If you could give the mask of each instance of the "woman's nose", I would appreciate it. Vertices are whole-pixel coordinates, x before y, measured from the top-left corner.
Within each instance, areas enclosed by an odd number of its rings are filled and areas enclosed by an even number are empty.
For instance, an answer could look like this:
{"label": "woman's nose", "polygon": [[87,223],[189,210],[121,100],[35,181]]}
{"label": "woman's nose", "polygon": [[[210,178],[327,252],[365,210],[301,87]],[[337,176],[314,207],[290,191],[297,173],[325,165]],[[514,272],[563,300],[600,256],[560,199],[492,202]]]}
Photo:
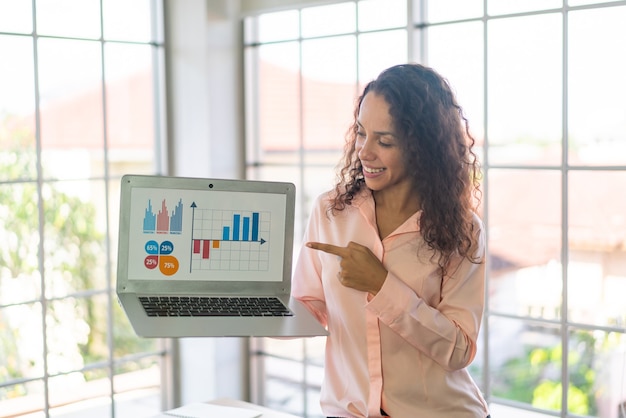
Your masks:
{"label": "woman's nose", "polygon": [[358,157],[363,160],[366,160],[371,157],[371,150],[370,143],[371,142],[366,139],[362,139],[360,146],[358,150]]}

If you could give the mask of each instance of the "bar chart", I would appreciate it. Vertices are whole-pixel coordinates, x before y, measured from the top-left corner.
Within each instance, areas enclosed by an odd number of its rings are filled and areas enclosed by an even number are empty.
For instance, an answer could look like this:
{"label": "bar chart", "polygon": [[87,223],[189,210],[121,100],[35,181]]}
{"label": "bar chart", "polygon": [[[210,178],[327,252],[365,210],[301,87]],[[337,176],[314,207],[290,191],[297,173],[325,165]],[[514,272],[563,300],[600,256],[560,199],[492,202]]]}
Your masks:
{"label": "bar chart", "polygon": [[168,209],[166,199],[161,200],[161,207],[159,211],[155,213],[152,206],[152,201],[148,200],[144,215],[143,224],[143,232],[146,233],[171,234],[182,234],[182,223],[183,206],[182,199],[180,199],[172,211],[171,216]]}
{"label": "bar chart", "polygon": [[263,271],[268,269],[269,252],[270,212],[264,212],[244,210],[201,209],[193,207],[192,220],[191,261],[190,266],[191,270]]}

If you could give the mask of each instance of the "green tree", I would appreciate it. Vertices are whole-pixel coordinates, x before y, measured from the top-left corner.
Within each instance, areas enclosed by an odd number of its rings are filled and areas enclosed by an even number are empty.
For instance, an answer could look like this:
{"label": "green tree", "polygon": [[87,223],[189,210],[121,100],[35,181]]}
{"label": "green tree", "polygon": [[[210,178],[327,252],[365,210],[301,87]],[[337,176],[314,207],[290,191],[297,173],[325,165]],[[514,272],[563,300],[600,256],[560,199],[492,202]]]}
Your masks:
{"label": "green tree", "polygon": [[[503,367],[507,371],[494,387],[494,395],[504,398],[531,404],[536,407],[551,410],[560,410],[563,390],[561,380],[562,346],[558,344],[551,347],[543,347],[528,349],[525,356],[509,359]],[[597,413],[597,407],[595,398],[588,395],[594,392],[595,376],[593,366],[596,341],[591,333],[581,332],[572,335],[568,352],[569,381],[568,386],[568,412],[584,415],[593,415]]]}
{"label": "green tree", "polygon": [[[109,296],[105,274],[106,252],[106,236],[97,226],[97,209],[94,204],[66,192],[55,181],[43,182],[40,187],[36,178],[37,156],[32,132],[7,116],[0,121],[0,381],[43,375],[43,357],[25,354],[24,345],[30,342],[23,336],[28,332],[40,334],[40,330],[21,329],[13,324],[18,307],[20,315],[39,316],[35,323],[41,324],[41,265],[43,266],[46,296],[53,299],[45,305],[49,368],[50,373],[73,371],[91,363],[108,361],[108,316]],[[114,345],[119,355],[154,349],[154,341],[136,337],[120,309],[114,309]],[[0,392],[0,399],[24,394],[23,386],[18,385],[19,390]],[[107,372],[85,373],[85,379],[101,377]],[[40,254],[40,240],[43,240],[43,254]],[[40,226],[40,209],[43,222]]]}

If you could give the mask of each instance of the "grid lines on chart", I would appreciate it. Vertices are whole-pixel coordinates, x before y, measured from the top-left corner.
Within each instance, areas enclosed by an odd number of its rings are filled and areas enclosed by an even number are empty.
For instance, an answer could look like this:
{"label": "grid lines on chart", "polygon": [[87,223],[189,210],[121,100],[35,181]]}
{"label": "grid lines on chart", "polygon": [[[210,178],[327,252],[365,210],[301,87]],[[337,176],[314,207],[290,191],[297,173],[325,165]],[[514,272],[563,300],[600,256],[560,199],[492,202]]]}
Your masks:
{"label": "grid lines on chart", "polygon": [[271,220],[270,212],[241,210],[201,209],[194,207],[193,216],[193,224],[191,270],[255,271],[267,271],[269,267],[270,232]]}

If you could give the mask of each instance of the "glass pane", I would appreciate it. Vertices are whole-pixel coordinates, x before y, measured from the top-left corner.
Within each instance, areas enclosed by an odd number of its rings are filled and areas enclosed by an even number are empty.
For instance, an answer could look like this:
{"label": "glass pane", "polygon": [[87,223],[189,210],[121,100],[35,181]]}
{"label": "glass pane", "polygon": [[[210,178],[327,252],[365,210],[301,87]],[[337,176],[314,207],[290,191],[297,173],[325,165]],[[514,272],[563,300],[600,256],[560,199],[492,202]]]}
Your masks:
{"label": "glass pane", "polygon": [[[263,392],[265,396],[264,405],[299,416],[303,416],[303,407],[307,410],[311,417],[322,417],[319,404],[319,392],[323,376],[323,356],[325,344],[325,337],[315,337],[298,340],[283,340],[261,339],[254,342],[256,351],[266,354],[257,360],[263,363],[261,367],[264,371]],[[304,405],[304,393],[307,397],[307,406]],[[304,384],[307,389],[302,389]]]}
{"label": "glass pane", "polygon": [[324,349],[326,345],[326,337],[313,337],[304,339],[292,340],[280,340],[269,338],[263,338],[262,343],[262,349],[264,353],[277,357],[293,360],[304,360],[305,354],[309,360],[320,366],[324,364]]}
{"label": "glass pane", "polygon": [[100,37],[101,32],[100,19],[100,0],[40,0],[36,2],[37,32],[40,35],[45,35],[84,38],[96,39]]}
{"label": "glass pane", "polygon": [[489,207],[489,265],[490,273],[489,290],[490,294],[489,305],[490,310],[518,315],[540,317],[546,319],[558,319],[560,315],[562,282],[561,263],[561,173],[554,171],[524,170],[502,170],[490,169],[487,180],[490,192]]}
{"label": "glass pane", "polygon": [[267,407],[297,416],[302,416],[303,396],[302,390],[303,368],[302,364],[269,357],[265,357],[265,378],[264,382],[265,396],[263,403]]}
{"label": "glass pane", "polygon": [[[0,305],[6,305],[37,300],[41,295],[41,277],[39,271],[39,246],[40,242],[38,198],[37,185],[33,183],[21,183],[19,184],[7,184],[0,186],[0,234],[1,238],[0,243]],[[20,160],[25,159],[25,153],[15,153],[16,161],[21,164]]]}
{"label": "glass pane", "polygon": [[0,36],[0,56],[11,57],[11,65],[0,65],[0,125],[0,181],[7,180],[31,180],[36,178],[35,119],[33,57],[32,39],[23,37],[5,36]]}
{"label": "glass pane", "polygon": [[[114,385],[116,393],[122,393],[129,390],[134,390],[142,388],[149,389],[159,384],[161,371],[160,368],[160,357],[156,356],[149,356],[129,362],[123,362],[116,364],[115,368]],[[158,348],[156,346],[152,348]],[[156,341],[158,340],[150,339]]]}
{"label": "glass pane", "polygon": [[103,0],[103,8],[104,38],[127,41],[148,42],[153,40],[151,23],[153,19],[145,18],[151,16],[151,5],[154,0],[135,0],[131,1],[119,0]]}
{"label": "glass pane", "polygon": [[311,388],[306,388],[306,415],[303,416],[312,417],[323,417],[323,414],[321,410],[320,401],[320,391],[319,387],[314,386]]}
{"label": "glass pane", "polygon": [[302,72],[303,76],[302,85],[303,109],[303,144],[306,150],[335,150],[343,148],[345,134],[351,122],[354,107],[356,78],[356,38],[352,36],[346,36],[306,41],[302,42]]}
{"label": "glass pane", "polygon": [[570,320],[573,322],[622,327],[626,324],[626,311],[624,307],[624,295],[626,295],[626,261],[624,243],[626,239],[626,195],[622,193],[615,193],[626,185],[626,172],[569,172],[569,227],[568,231],[569,247],[568,287]]}
{"label": "glass pane", "polygon": [[316,198],[321,194],[333,188],[336,180],[336,168],[340,161],[342,154],[341,150],[334,153],[326,153],[328,162],[327,164],[308,164],[304,169],[303,175],[304,187],[302,191],[304,202],[306,206],[307,218]]}
{"label": "glass pane", "polygon": [[[308,166],[313,167],[322,165],[330,167],[331,170],[339,161],[342,155],[344,142],[344,138],[338,138],[337,145],[333,144],[333,146],[323,150],[315,149],[309,149],[304,151],[303,158],[303,162]],[[348,121],[349,117],[345,119]]]}
{"label": "glass pane", "polygon": [[[295,165],[290,166],[286,165],[281,166],[275,165],[263,165],[261,164],[256,166],[248,167],[247,175],[246,178],[251,180],[272,181],[283,181],[286,179],[295,184],[297,191],[301,189],[299,166]],[[299,199],[298,197],[295,202],[298,203]]]}
{"label": "glass pane", "polygon": [[158,415],[161,409],[161,392],[160,388],[161,382],[160,358],[155,356],[143,358],[136,361],[121,363],[115,369],[114,383],[115,399],[115,416],[126,417],[130,418],[137,417],[149,417]]}
{"label": "glass pane", "polygon": [[5,417],[20,417],[24,416],[30,418],[44,418],[45,414],[42,412],[45,405],[45,393],[43,381],[37,380],[31,382],[0,388],[0,410]]}
{"label": "glass pane", "polygon": [[[394,65],[403,64],[408,61],[407,30],[401,30],[378,32],[359,35],[358,48],[359,91],[354,94],[358,95],[361,94],[363,89],[368,82],[376,78],[381,71]],[[351,122],[351,113],[346,118],[347,122]]]}
{"label": "glass pane", "polygon": [[347,2],[332,5],[306,8],[301,11],[302,36],[303,38],[355,32],[356,27],[356,8],[354,2]]}
{"label": "glass pane", "polygon": [[152,47],[148,45],[116,44],[107,43],[105,50],[105,68],[107,111],[107,142],[111,165],[110,172],[118,174],[133,173],[150,173],[154,171],[155,161],[155,117],[156,107],[154,103],[154,79],[152,71]]}
{"label": "glass pane", "polygon": [[267,354],[273,357],[278,357],[287,360],[298,360],[300,361],[304,359],[304,343],[305,339],[281,340],[269,338],[263,338],[263,351]]}
{"label": "glass pane", "polygon": [[560,164],[561,158],[562,118],[562,34],[560,13],[490,21],[488,31],[489,36],[488,67],[489,78],[488,93],[488,119],[489,159],[492,164],[503,164],[510,163],[534,165]]}
{"label": "glass pane", "polygon": [[99,181],[84,181],[80,182],[69,182],[47,183],[43,187],[45,227],[45,246],[46,288],[47,297],[58,297],[86,290],[106,289],[106,262],[105,239],[106,223],[104,184]]}
{"label": "glass pane", "polygon": [[[152,338],[142,338],[137,336],[129,322],[124,312],[118,303],[113,303],[113,329],[114,357],[118,358],[143,352],[150,352],[157,351],[159,347],[159,340]],[[125,368],[121,368],[120,371],[138,370],[139,366],[135,366],[135,369]]]}
{"label": "glass pane", "polygon": [[300,112],[300,90],[299,47],[298,43],[287,43],[264,45],[252,50],[252,54],[257,54],[252,60],[257,67],[249,69],[255,88],[256,98],[252,101],[254,108],[250,110],[257,115],[251,125],[257,127],[255,142],[259,145],[255,153],[249,154],[248,158],[256,161],[271,162],[293,162],[294,150],[298,150],[301,144],[299,139],[301,123]]}
{"label": "glass pane", "polygon": [[358,2],[358,25],[359,31],[365,31],[398,27],[406,27],[407,23],[407,0],[364,0]]}
{"label": "glass pane", "polygon": [[[32,33],[32,0],[0,0],[0,32],[7,32],[28,33]],[[7,55],[1,55],[6,57]]]}
{"label": "glass pane", "polygon": [[542,409],[559,411],[558,407],[545,401],[547,394],[552,399],[560,399],[560,387],[557,383],[561,381],[561,364],[562,352],[560,332],[558,327],[547,324],[531,323],[525,321],[491,316],[489,320],[489,357],[491,372],[490,377],[493,396],[527,404]]}
{"label": "glass pane", "polygon": [[483,0],[439,0],[435,1],[429,1],[427,9],[427,17],[426,21],[431,22],[439,22],[475,18],[483,15]]}
{"label": "glass pane", "polygon": [[79,373],[69,373],[81,369],[94,363],[107,361],[109,354],[107,339],[107,295],[98,295],[93,297],[83,298],[65,298],[49,302],[46,318],[47,331],[48,369],[50,374],[66,373],[84,384],[87,378],[95,379],[108,376],[107,374],[95,376],[98,370]]}
{"label": "glass pane", "polygon": [[626,165],[626,104],[623,99],[626,95],[626,54],[607,52],[623,50],[623,39],[626,39],[626,7],[610,7],[600,9],[569,12],[569,67],[568,71],[569,103],[569,164],[598,165]]}
{"label": "glass pane", "polygon": [[96,42],[55,39],[39,39],[39,67],[41,111],[42,163],[45,177],[60,179],[100,176],[104,174],[102,87],[100,44]]}
{"label": "glass pane", "polygon": [[[82,373],[78,372],[54,376],[49,379],[49,394],[50,406],[55,409],[50,411],[51,417],[65,417],[71,411],[73,412],[80,411],[78,416],[91,417],[98,417],[109,416],[109,414],[103,416],[102,412],[110,412],[111,395],[110,382],[107,368],[88,370]],[[93,402],[96,398],[99,402]]]}
{"label": "glass pane", "polygon": [[[0,351],[0,360],[3,367],[0,367],[0,381],[7,382],[14,380],[40,377],[44,374],[43,355],[43,340],[41,303],[33,303],[0,308],[0,341],[2,345],[2,351]],[[0,399],[11,398],[28,395],[28,385],[13,388],[18,392],[11,392],[4,388],[0,388]]]}
{"label": "glass pane", "polygon": [[428,64],[438,71],[448,80],[456,94],[457,99],[470,123],[470,129],[478,145],[482,146],[484,139],[484,101],[483,26],[482,22],[471,22],[458,24],[433,26],[428,29]]}
{"label": "glass pane", "polygon": [[253,17],[245,19],[245,39],[247,43],[280,41],[283,40],[297,39],[299,35],[299,12],[296,10],[290,10],[281,12],[263,14],[257,17]]}
{"label": "glass pane", "polygon": [[527,0],[523,1],[513,0],[484,0],[487,1],[489,15],[499,15],[504,14],[525,12],[539,10],[543,10],[561,8],[562,6],[563,0]]}
{"label": "glass pane", "polygon": [[570,395],[568,401],[570,412],[574,412],[580,415],[587,415],[601,417],[613,417],[620,418],[625,416],[626,400],[624,396],[624,389],[626,385],[624,372],[626,351],[626,335],[623,333],[581,330],[575,330],[570,333]]}

